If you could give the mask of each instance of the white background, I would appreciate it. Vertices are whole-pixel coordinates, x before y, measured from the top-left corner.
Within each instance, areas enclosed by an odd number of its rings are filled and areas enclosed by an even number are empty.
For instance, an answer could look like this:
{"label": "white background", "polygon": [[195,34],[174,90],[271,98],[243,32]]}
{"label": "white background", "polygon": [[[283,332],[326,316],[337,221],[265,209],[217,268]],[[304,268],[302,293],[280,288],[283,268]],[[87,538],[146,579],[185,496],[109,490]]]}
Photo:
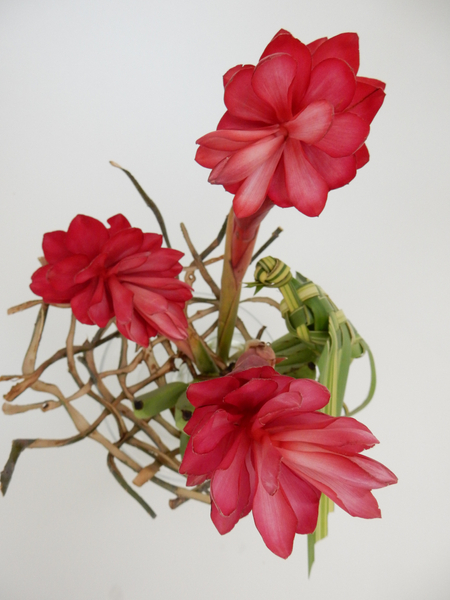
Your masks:
{"label": "white background", "polygon": [[[306,540],[298,536],[292,556],[286,562],[267,551],[249,516],[222,538],[211,524],[207,507],[191,502],[172,512],[166,503],[170,496],[149,484],[142,491],[159,516],[154,521],[120,489],[107,470],[104,449],[90,440],[63,449],[26,451],[19,461],[7,495],[0,500],[0,600],[266,599],[444,600],[450,597],[449,550],[449,503],[450,397],[448,378],[449,292],[448,244],[449,208],[449,4],[443,0],[277,0],[145,0],[127,2],[118,0],[0,0],[0,74],[1,314],[1,373],[18,373],[37,309],[6,318],[6,308],[34,297],[28,288],[44,232],[66,228],[75,214],[86,213],[102,220],[122,211],[134,225],[156,231],[155,221],[124,174],[108,165],[111,159],[130,169],[164,212],[174,246],[186,251],[178,224],[184,220],[198,248],[204,248],[216,234],[229,207],[231,195],[207,183],[208,171],[194,163],[195,140],[214,128],[224,111],[221,75],[237,63],[253,63],[281,26],[305,42],[351,30],[360,33],[361,75],[387,81],[387,100],[373,123],[368,143],[372,159],[349,186],[331,193],[321,218],[309,219],[292,210],[274,209],[261,227],[261,243],[280,224],[285,232],[270,251],[324,287],[370,344],[377,360],[379,383],[375,401],[359,416],[382,443],[368,454],[386,464],[399,476],[399,485],[377,492],[384,519],[371,521],[354,519],[339,509],[330,518],[330,537],[318,545],[311,579],[306,576]],[[0,464],[6,463],[13,438],[70,436],[75,432],[63,411],[35,413],[0,417]],[[68,312],[53,310],[41,358],[45,359],[65,335]],[[364,395],[368,366],[363,359],[351,378],[349,403]],[[280,323],[269,323],[274,335],[283,333]]]}

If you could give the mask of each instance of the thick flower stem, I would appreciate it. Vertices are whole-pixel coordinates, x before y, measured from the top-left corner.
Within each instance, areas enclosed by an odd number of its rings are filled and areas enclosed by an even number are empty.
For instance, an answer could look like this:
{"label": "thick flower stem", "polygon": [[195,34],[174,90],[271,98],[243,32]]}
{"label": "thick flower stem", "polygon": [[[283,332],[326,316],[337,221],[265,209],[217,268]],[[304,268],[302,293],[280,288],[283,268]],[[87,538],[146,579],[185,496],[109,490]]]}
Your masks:
{"label": "thick flower stem", "polygon": [[251,260],[260,224],[274,204],[267,198],[257,213],[250,217],[238,219],[231,209],[228,220],[226,236],[226,243],[221,286],[221,294],[219,307],[218,346],[217,352],[221,359],[226,362],[228,358],[235,327],[243,279]]}

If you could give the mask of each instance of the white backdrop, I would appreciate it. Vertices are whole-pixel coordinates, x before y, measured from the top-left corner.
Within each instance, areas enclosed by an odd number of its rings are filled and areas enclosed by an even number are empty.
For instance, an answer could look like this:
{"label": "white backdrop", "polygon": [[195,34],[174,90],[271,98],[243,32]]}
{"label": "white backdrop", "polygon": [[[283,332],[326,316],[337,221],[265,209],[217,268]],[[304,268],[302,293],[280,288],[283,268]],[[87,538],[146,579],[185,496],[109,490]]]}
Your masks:
{"label": "white backdrop", "polygon": [[[372,521],[357,520],[338,509],[330,518],[330,537],[318,545],[311,579],[306,576],[306,540],[298,535],[292,556],[286,562],[267,551],[249,516],[222,538],[211,524],[207,507],[190,502],[172,512],[166,503],[170,496],[148,484],[142,491],[159,516],[154,521],[120,489],[106,469],[104,449],[89,440],[63,449],[25,451],[19,462],[6,497],[0,499],[0,600],[34,600],[255,599],[259,598],[361,600],[444,600],[450,597],[448,497],[449,493],[450,401],[448,378],[449,292],[448,243],[449,211],[449,43],[450,5],[443,0],[277,0],[165,0],[77,0],[0,0],[0,184],[2,207],[1,374],[18,373],[37,309],[6,318],[6,308],[32,298],[28,287],[44,232],[66,228],[75,214],[86,213],[102,220],[122,211],[134,225],[156,231],[155,221],[124,174],[108,165],[111,159],[130,169],[164,212],[174,246],[185,250],[178,223],[185,222],[198,248],[204,248],[217,233],[232,196],[207,183],[208,171],[194,163],[195,139],[214,129],[223,112],[222,74],[237,63],[254,63],[273,35],[283,26],[305,42],[347,31],[360,33],[361,74],[387,81],[387,98],[369,134],[370,161],[348,187],[332,192],[321,218],[309,219],[291,210],[274,209],[262,226],[261,242],[280,224],[285,232],[270,251],[324,287],[370,344],[377,360],[379,383],[374,402],[359,416],[382,443],[368,454],[383,462],[399,476],[399,485],[377,492],[384,519]],[[7,461],[12,438],[69,436],[75,432],[62,411],[0,417],[0,467]],[[364,391],[369,366],[362,360],[349,391],[357,399]],[[53,313],[55,336],[67,319]],[[57,341],[45,340],[43,358]]]}

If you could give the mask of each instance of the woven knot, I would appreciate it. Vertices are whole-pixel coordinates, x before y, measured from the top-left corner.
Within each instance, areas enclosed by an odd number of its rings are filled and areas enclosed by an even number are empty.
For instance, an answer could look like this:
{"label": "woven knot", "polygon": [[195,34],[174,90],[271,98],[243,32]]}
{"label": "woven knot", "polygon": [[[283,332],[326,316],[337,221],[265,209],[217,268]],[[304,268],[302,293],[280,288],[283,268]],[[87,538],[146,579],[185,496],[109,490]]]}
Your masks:
{"label": "woven knot", "polygon": [[279,288],[288,284],[292,277],[289,267],[284,263],[278,259],[269,256],[258,261],[254,275],[255,281],[262,285],[269,287],[275,287]]}

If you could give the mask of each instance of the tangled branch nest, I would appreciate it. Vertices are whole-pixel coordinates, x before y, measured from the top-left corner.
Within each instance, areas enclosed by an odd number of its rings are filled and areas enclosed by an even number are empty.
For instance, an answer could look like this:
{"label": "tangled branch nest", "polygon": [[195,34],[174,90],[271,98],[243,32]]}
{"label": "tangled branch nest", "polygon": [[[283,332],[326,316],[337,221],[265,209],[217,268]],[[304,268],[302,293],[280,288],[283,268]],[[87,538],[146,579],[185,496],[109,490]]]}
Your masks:
{"label": "tangled branch nest", "polygon": [[[61,439],[17,439],[13,442],[10,456],[0,476],[1,493],[6,494],[18,457],[26,448],[46,448],[66,446],[90,438],[103,446],[107,451],[107,466],[117,482],[154,518],[156,513],[135,489],[150,481],[176,496],[168,501],[172,510],[190,499],[210,504],[209,481],[192,489],[170,483],[160,476],[162,466],[182,477],[179,473],[181,454],[180,446],[181,430],[177,428],[173,408],[166,418],[159,414],[143,419],[135,415],[140,403],[137,394],[143,390],[163,387],[181,371],[189,381],[203,377],[190,359],[165,337],[159,336],[151,340],[147,349],[137,346],[133,349],[127,339],[116,330],[108,333],[114,327],[114,319],[104,328],[98,329],[92,338],[79,345],[75,344],[77,321],[72,314],[65,345],[36,367],[37,355],[44,332],[49,306],[38,299],[12,308],[7,312],[11,314],[39,305],[39,311],[29,346],[22,365],[22,374],[0,377],[0,381],[16,381],[4,398],[3,412],[9,415],[35,410],[46,412],[63,407],[77,430],[76,435]],[[212,298],[193,297],[188,303],[190,309],[197,309],[188,318],[190,343],[202,343],[219,376],[229,372],[229,368],[206,343],[219,324],[217,318],[201,333],[195,328],[219,309],[220,290],[208,271],[208,266],[224,258],[220,256],[205,260],[221,242],[226,228],[226,221],[217,238],[201,253],[197,252],[183,224],[182,231],[193,258],[192,263],[184,269],[186,282],[193,286],[198,271],[211,290]],[[76,386],[76,392],[68,395],[57,385],[43,380],[47,370],[57,363],[65,366]],[[116,369],[103,369],[104,346],[116,338],[120,341],[119,363]],[[87,396],[100,406],[102,413],[91,423],[75,405],[75,401]],[[45,394],[52,398],[29,404],[12,404],[28,388]],[[107,420],[116,423],[112,441],[99,430],[100,425]],[[133,487],[127,482],[117,463],[125,465],[135,472]],[[252,339],[241,319],[237,319],[236,327],[245,341]],[[137,449],[143,457],[140,463],[130,455],[130,448]],[[278,304],[270,298],[249,299],[266,302],[278,308]]]}

